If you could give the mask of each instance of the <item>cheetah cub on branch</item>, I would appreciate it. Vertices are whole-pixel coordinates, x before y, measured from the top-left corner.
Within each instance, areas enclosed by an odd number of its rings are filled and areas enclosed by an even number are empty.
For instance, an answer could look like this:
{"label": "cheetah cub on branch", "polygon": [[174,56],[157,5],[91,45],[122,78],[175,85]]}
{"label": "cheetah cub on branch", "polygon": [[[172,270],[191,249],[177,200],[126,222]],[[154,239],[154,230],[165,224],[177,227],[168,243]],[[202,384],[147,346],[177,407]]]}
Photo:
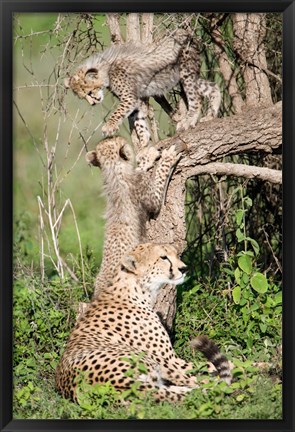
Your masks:
{"label": "cheetah cub on branch", "polygon": [[[80,376],[91,384],[110,382],[119,392],[130,388],[135,381],[141,382],[138,389],[143,392],[152,390],[152,394],[158,401],[165,400],[174,402],[182,399],[185,394],[198,386],[197,377],[192,374],[193,364],[177,357],[167,333],[158,316],[152,309],[153,300],[162,286],[168,283],[177,285],[183,282],[186,266],[178,257],[175,248],[170,245],[163,245],[147,243],[138,245],[132,252],[122,259],[120,269],[112,285],[106,288],[95,301],[91,303],[84,315],[77,323],[71,334],[65,350],[56,371],[56,383],[58,391],[65,397],[76,400],[77,381]],[[201,351],[215,367],[221,379],[230,384],[232,377],[229,362],[214,343],[205,336],[201,336],[192,340],[191,346]],[[145,368],[145,373],[134,367],[132,376],[125,373],[132,367],[129,360],[134,359],[134,355],[139,357]]]}
{"label": "cheetah cub on branch", "polygon": [[[111,284],[116,273],[121,259],[128,252],[145,239],[146,221],[157,216],[161,208],[168,179],[173,167],[180,157],[174,146],[163,150],[161,154],[153,147],[147,148],[139,166],[135,166],[134,154],[130,145],[122,137],[114,137],[103,140],[96,146],[96,150],[87,153],[86,158],[89,163],[101,169],[103,180],[103,190],[107,200],[105,233],[102,263],[95,284],[94,299],[106,288]],[[155,160],[159,157],[159,161],[155,165]],[[154,164],[154,168],[149,170]]]}
{"label": "cheetah cub on branch", "polygon": [[214,83],[199,79],[200,65],[199,56],[199,48],[188,32],[184,30],[178,30],[173,37],[166,38],[157,44],[146,45],[138,43],[128,43],[113,46],[86,59],[76,70],[73,75],[65,79],[65,87],[70,88],[80,98],[85,98],[92,106],[102,102],[104,95],[104,88],[109,89],[120,101],[119,105],[102,128],[102,132],[107,136],[113,136],[118,130],[120,125],[125,118],[132,114],[134,118],[134,126],[139,139],[139,148],[148,145],[150,134],[147,124],[145,111],[142,107],[142,101],[151,96],[162,96],[171,90],[179,83],[184,91],[187,105],[187,112],[181,114],[176,112],[173,118],[178,121],[177,130],[187,129],[195,126],[201,115],[202,97],[209,97],[209,106],[206,119],[217,117],[221,100],[219,87]]}

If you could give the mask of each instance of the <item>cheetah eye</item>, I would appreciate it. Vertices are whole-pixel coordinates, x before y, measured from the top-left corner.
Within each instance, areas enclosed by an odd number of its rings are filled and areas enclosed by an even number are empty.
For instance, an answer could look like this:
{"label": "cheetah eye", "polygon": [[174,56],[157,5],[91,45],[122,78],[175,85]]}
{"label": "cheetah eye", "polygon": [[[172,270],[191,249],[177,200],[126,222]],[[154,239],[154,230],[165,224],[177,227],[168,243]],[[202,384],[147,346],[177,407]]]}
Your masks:
{"label": "cheetah eye", "polygon": [[119,155],[123,160],[127,161],[129,160],[124,150],[124,147],[121,147],[119,151]]}
{"label": "cheetah eye", "polygon": [[166,256],[160,256],[161,259],[170,261],[168,257]]}
{"label": "cheetah eye", "polygon": [[85,78],[91,79],[95,78],[97,74],[98,70],[97,72],[97,69],[92,69],[94,68],[90,69],[87,71],[85,76],[87,77]]}

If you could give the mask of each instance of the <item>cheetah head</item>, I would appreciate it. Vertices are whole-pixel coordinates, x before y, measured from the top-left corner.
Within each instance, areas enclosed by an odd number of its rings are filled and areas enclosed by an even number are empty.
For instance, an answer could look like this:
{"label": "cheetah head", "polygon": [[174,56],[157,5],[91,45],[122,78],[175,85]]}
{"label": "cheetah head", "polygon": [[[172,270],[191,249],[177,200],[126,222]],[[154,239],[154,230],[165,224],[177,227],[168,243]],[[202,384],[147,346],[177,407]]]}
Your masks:
{"label": "cheetah head", "polygon": [[86,99],[90,105],[94,105],[102,102],[104,97],[103,89],[105,86],[103,82],[98,78],[98,70],[94,68],[89,69],[83,68],[79,68],[75,74],[69,77],[65,78],[64,83],[66,89],[71,88],[74,93],[81,99]]}
{"label": "cheetah head", "polygon": [[178,258],[177,250],[172,246],[168,244],[161,244],[145,243],[139,245],[128,255],[124,257],[122,261],[121,270],[128,273],[132,273],[144,281],[144,284],[150,288],[151,292],[158,289],[161,286],[165,284],[172,284],[177,285],[183,283],[187,266]]}
{"label": "cheetah head", "polygon": [[107,138],[98,143],[95,150],[91,151],[86,154],[86,161],[91,164],[100,168],[109,167],[113,167],[117,164],[122,165],[122,163],[127,164],[134,166],[135,161],[133,152],[131,147],[127,141],[121,137],[113,137],[111,138]]}

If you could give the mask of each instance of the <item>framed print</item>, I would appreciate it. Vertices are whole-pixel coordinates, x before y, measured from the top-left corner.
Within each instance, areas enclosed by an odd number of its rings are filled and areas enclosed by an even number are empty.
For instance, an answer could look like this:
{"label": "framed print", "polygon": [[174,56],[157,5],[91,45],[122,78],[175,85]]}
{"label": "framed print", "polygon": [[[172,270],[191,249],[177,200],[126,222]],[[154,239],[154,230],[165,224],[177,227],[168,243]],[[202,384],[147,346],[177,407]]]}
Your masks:
{"label": "framed print", "polygon": [[1,0],[1,316],[1,431],[44,430],[175,430],[294,431],[293,287],[294,283],[294,1],[149,3],[124,2],[19,2]]}

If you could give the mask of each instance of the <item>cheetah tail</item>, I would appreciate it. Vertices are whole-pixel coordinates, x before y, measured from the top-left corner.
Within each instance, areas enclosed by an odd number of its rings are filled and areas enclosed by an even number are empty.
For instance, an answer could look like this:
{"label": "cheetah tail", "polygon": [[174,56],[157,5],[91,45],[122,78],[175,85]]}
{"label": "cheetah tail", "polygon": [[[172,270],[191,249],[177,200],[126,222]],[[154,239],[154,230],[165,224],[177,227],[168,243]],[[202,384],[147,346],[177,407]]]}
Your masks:
{"label": "cheetah tail", "polygon": [[229,384],[232,382],[232,377],[230,364],[225,355],[221,353],[217,345],[210,339],[207,336],[203,335],[197,337],[193,339],[190,343],[193,349],[197,349],[202,352],[209,362],[213,364],[217,371],[221,379]]}

